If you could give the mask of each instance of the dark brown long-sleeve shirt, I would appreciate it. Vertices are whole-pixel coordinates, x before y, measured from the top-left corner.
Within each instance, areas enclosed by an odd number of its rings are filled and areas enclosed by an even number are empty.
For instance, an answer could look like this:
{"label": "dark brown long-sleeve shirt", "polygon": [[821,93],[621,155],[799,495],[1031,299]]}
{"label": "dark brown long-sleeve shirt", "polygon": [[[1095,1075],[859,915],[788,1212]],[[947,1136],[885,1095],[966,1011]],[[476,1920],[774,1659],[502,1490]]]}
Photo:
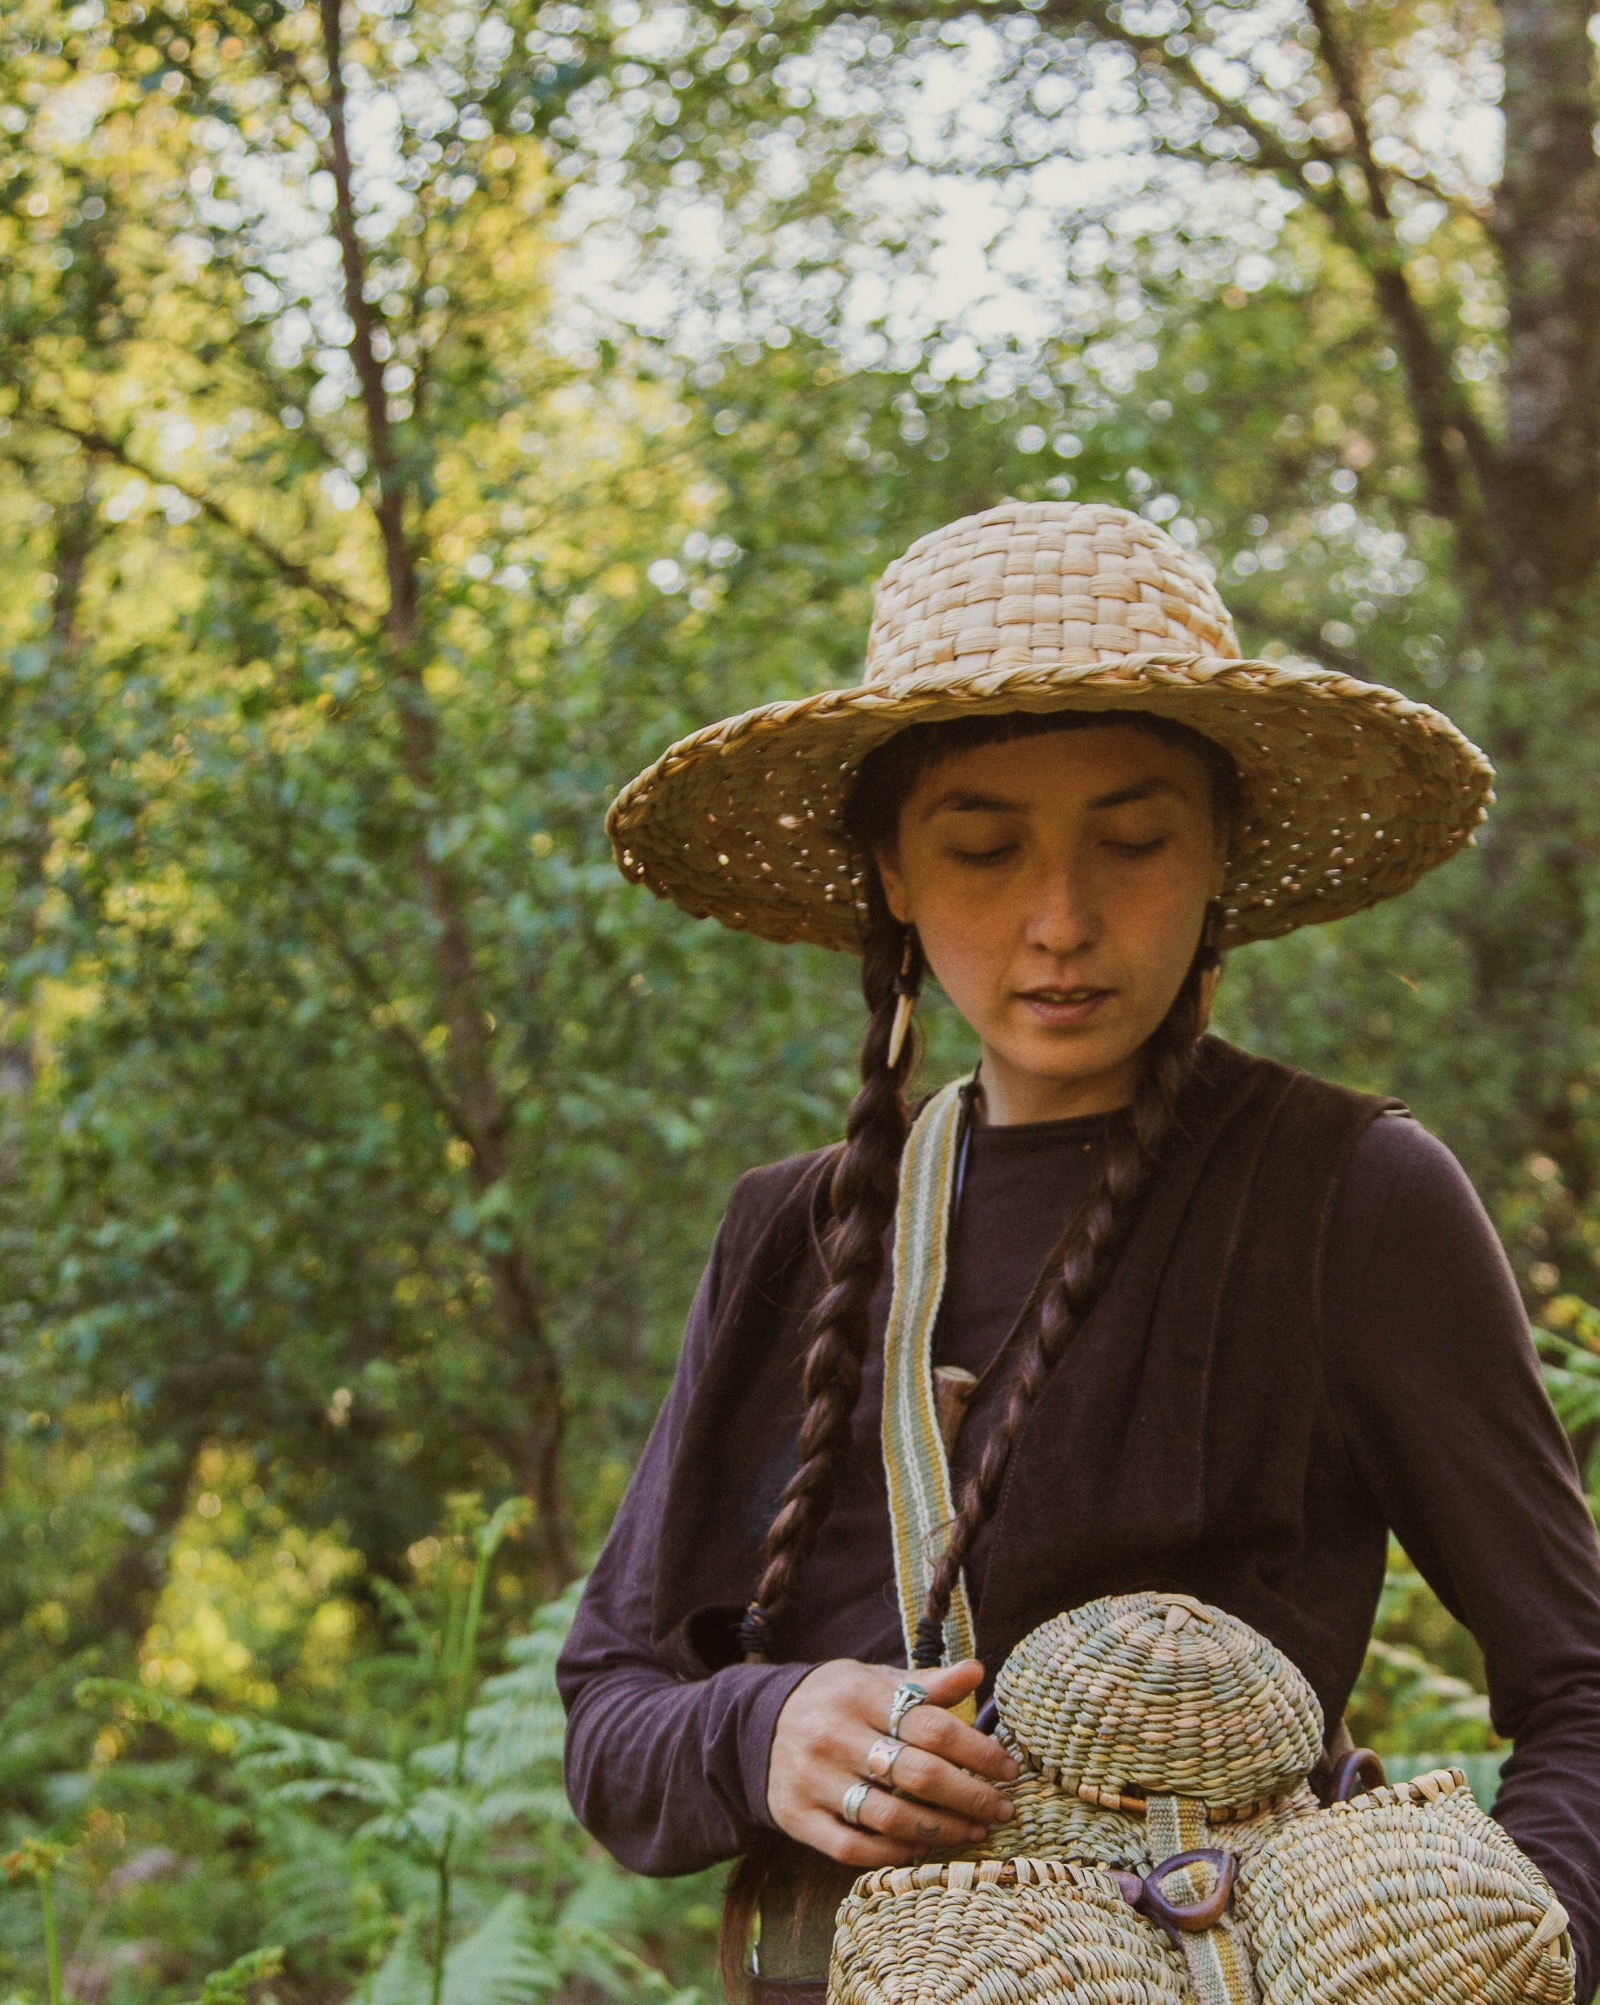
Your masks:
{"label": "dark brown long-sleeve shirt", "polygon": [[[1382,1520],[1483,1649],[1496,1729],[1515,1739],[1495,1814],[1547,1874],[1571,1916],[1583,2001],[1600,1975],[1600,1552],[1568,1447],[1543,1391],[1518,1292],[1490,1223],[1453,1156],[1414,1121],[1376,1120],[1352,1151],[1330,1225],[1322,1292],[1327,1401],[1347,1472],[1306,1498],[1307,1544],[1332,1553]],[[826,1534],[803,1570],[784,1628],[799,1662],[727,1668],[688,1682],[663,1663],[650,1642],[655,1545],[676,1445],[706,1349],[722,1277],[715,1247],[690,1316],[678,1373],[580,1608],[559,1672],[569,1716],[567,1782],[581,1819],[624,1864],[656,1875],[686,1872],[740,1851],[768,1820],[765,1787],[772,1733],[784,1700],[813,1664],[837,1656],[902,1663],[879,1432],[885,1282],[849,1460]],[[976,1131],[954,1236],[940,1357],[981,1373],[1004,1342],[1035,1276],[1088,1187],[1107,1122],[1095,1119]],[[1370,1607],[1345,1608],[1347,1574],[1335,1573],[1319,1598],[1313,1568],[1296,1576],[1311,1620],[1339,1632],[1370,1620]],[[956,1481],[980,1454],[1004,1386],[1003,1363],[985,1382],[957,1442]],[[989,1551],[980,1537],[968,1574],[975,1600],[981,1596]],[[1094,1429],[1092,1391],[1080,1419]]]}

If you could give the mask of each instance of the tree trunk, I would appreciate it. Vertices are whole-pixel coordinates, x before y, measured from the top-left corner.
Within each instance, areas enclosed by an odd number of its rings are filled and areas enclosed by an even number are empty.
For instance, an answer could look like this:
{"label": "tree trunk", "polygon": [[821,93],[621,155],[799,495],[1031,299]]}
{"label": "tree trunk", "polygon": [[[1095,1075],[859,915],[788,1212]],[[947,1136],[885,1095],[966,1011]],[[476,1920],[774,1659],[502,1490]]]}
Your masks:
{"label": "tree trunk", "polygon": [[[28,958],[37,942],[38,915],[52,835],[49,808],[51,787],[37,769],[39,761],[53,756],[54,733],[34,731],[28,715],[37,704],[22,702],[13,718],[4,840],[10,862],[7,904],[0,940],[5,988],[0,1023],[0,1122],[8,1105],[20,1108],[31,1093],[35,1072],[33,1034],[26,997],[19,994],[13,971]],[[61,696],[62,677],[69,671],[79,645],[79,612],[84,576],[95,533],[92,464],[86,463],[78,493],[57,511],[45,676],[34,685],[47,705]]]}
{"label": "tree trunk", "polygon": [[[398,712],[402,759],[421,825],[412,854],[430,923],[436,996],[445,1031],[451,1083],[461,1111],[474,1186],[481,1198],[493,1192],[510,1173],[511,1112],[495,1076],[489,1024],[468,916],[468,891],[454,866],[428,841],[439,799],[440,747],[438,719],[423,679],[426,651],[418,557],[410,526],[411,483],[389,417],[373,312],[366,295],[366,261],[355,212],[342,55],[341,0],[319,0],[327,72],[328,164],[335,187],[335,229],[340,251],[345,305],[376,493],[374,507],[385,563],[387,595],[384,623],[389,684]],[[525,1416],[515,1429],[484,1429],[507,1459],[536,1508],[535,1534],[542,1542],[545,1567],[554,1584],[563,1584],[578,1572],[564,1487],[563,1456],[566,1409],[564,1382],[526,1250],[515,1235],[509,1243],[482,1246],[493,1308],[514,1357],[513,1388]]]}
{"label": "tree trunk", "polygon": [[126,1542],[98,1580],[83,1621],[67,1641],[67,1652],[118,1644],[135,1650],[152,1622],[166,1581],[169,1541],[184,1513],[199,1441],[168,1443],[166,1465],[148,1498],[147,1521]]}
{"label": "tree trunk", "polygon": [[1588,0],[1503,0],[1505,161],[1491,219],[1506,288],[1506,425],[1493,507],[1514,590],[1522,601],[1565,601],[1589,581],[1600,558],[1600,161],[1595,152],[1594,51],[1588,35]]}

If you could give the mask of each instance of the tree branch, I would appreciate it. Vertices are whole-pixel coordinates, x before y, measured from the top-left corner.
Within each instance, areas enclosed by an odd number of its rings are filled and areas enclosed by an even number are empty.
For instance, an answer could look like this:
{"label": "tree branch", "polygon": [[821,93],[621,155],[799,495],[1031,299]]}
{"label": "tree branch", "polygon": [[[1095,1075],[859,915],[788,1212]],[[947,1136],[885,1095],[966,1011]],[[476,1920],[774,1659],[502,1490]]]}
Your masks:
{"label": "tree branch", "polygon": [[478,1138],[465,1110],[440,1077],[420,1039],[408,1027],[364,956],[356,949],[320,895],[311,876],[294,858],[286,830],[275,847],[278,865],[295,886],[356,987],[371,1008],[378,1029],[401,1053],[424,1093],[444,1119],[454,1135],[475,1149]]}
{"label": "tree branch", "polygon": [[[1367,192],[1368,267],[1380,305],[1395,337],[1410,386],[1424,475],[1437,512],[1454,523],[1487,559],[1489,553],[1481,526],[1482,507],[1496,476],[1497,454],[1450,371],[1448,361],[1410,285],[1396,236],[1387,178],[1374,153],[1371,130],[1354,54],[1338,30],[1329,0],[1306,0],[1322,61],[1333,86],[1335,101],[1352,134],[1351,152]],[[1477,484],[1477,494],[1469,495],[1463,483],[1463,448]]]}
{"label": "tree branch", "polygon": [[[439,785],[441,754],[438,721],[422,679],[424,634],[418,564],[407,515],[412,481],[389,417],[372,306],[366,296],[366,254],[357,228],[344,75],[341,0],[318,0],[327,78],[327,155],[335,191],[333,229],[339,251],[350,342],[377,489],[374,507],[383,549],[389,596],[384,622],[392,692],[397,706],[404,764],[420,812],[414,862],[432,921],[435,980],[455,1091],[470,1126],[473,1180],[481,1196],[497,1189],[511,1173],[511,1115],[495,1073],[464,887],[451,860],[431,847],[427,822]],[[577,1570],[567,1512],[562,1459],[567,1406],[561,1362],[549,1335],[531,1262],[515,1235],[498,1245],[490,1234],[482,1248],[495,1311],[517,1359],[521,1412],[519,1471],[537,1510],[552,1576],[565,1581]]]}
{"label": "tree branch", "polygon": [[151,484],[168,486],[262,559],[290,585],[319,599],[353,637],[369,643],[373,636],[373,615],[353,601],[342,589],[321,578],[248,525],[238,521],[215,497],[141,461],[122,441],[93,426],[79,424],[54,411],[30,404],[27,411],[36,421],[72,439],[92,453],[100,454]]}
{"label": "tree branch", "polygon": [[[1029,15],[1059,33],[1085,33],[1158,65],[1179,87],[1192,92],[1253,147],[1257,166],[1276,175],[1326,219],[1336,238],[1365,270],[1405,371],[1430,509],[1456,528],[1469,563],[1486,574],[1494,570],[1494,556],[1485,525],[1485,504],[1498,474],[1499,454],[1449,367],[1448,358],[1409,282],[1381,166],[1376,159],[1353,55],[1337,34],[1327,0],[1308,0],[1322,60],[1353,137],[1351,152],[1368,194],[1365,212],[1351,199],[1336,168],[1346,156],[1293,147],[1280,133],[1206,78],[1188,53],[1174,53],[1164,35],[1129,30],[1104,0],[1046,0]],[[908,26],[959,10],[955,7],[913,7],[908,0],[886,0],[872,11]],[[1170,156],[1215,166],[1208,155],[1178,140],[1166,140],[1161,149]],[[1335,170],[1331,180],[1321,188],[1307,179],[1306,167],[1319,158]]]}

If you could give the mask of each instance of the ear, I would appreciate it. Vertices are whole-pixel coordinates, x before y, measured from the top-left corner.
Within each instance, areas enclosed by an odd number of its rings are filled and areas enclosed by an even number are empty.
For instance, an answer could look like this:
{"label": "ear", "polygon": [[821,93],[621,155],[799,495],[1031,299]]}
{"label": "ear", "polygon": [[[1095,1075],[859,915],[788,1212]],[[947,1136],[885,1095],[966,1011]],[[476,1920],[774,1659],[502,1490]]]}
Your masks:
{"label": "ear", "polygon": [[874,858],[886,902],[893,917],[903,925],[912,924],[912,913],[906,885],[893,855],[887,850],[874,851]]}

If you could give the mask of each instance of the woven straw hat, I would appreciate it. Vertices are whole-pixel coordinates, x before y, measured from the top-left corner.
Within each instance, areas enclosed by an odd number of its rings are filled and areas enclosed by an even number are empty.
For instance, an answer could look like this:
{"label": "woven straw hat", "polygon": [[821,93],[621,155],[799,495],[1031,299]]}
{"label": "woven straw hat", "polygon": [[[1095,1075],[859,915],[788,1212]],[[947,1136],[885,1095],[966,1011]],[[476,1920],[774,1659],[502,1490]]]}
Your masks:
{"label": "woven straw hat", "polygon": [[1191,726],[1227,749],[1241,774],[1243,805],[1224,902],[1223,946],[1270,937],[1349,914],[1403,891],[1467,842],[1491,799],[1489,763],[1441,713],[1390,690],[1329,671],[1240,659],[1230,616],[1199,563],[1158,526],[1112,505],[1010,501],[925,535],[887,569],[877,589],[862,684],[757,708],[684,738],[619,793],[606,823],[623,874],[694,913],[775,940],[856,950],[865,908],[862,870],[841,829],[840,811],[859,763],[874,747],[913,723],[1011,711],[1143,710]]}

